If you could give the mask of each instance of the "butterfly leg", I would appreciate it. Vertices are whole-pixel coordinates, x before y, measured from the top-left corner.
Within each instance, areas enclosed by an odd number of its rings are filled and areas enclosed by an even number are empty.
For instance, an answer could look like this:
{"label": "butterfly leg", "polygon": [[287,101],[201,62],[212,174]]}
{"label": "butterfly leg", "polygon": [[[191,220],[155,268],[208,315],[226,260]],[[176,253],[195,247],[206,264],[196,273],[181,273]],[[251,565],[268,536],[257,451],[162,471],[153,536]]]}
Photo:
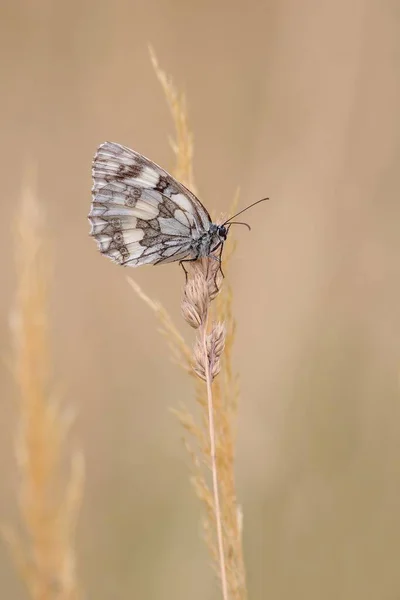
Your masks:
{"label": "butterfly leg", "polygon": [[[212,251],[215,252],[220,248],[219,256],[212,253],[207,257],[211,260],[215,260],[218,264],[218,269],[212,269],[213,277],[213,281],[215,288],[216,292],[218,293],[220,289],[217,282],[218,274],[219,272],[224,280],[225,275],[222,269],[222,260],[223,245],[222,241],[220,245]],[[207,268],[207,273],[209,272],[209,268]],[[207,274],[207,280],[210,275]]]}
{"label": "butterfly leg", "polygon": [[[220,251],[220,252],[218,256],[217,256],[214,254],[210,254],[209,257],[210,258],[219,262],[219,270],[223,278],[225,278],[225,275],[222,269],[222,257],[223,247],[223,243],[221,243],[220,247],[219,245]],[[215,248],[214,252],[216,250]]]}
{"label": "butterfly leg", "polygon": [[[224,244],[222,243],[221,243],[219,256],[215,256],[215,259],[219,261],[219,270],[223,279],[225,278],[225,275],[222,268],[222,257]],[[214,281],[214,283],[217,289],[218,289],[217,283],[217,279],[218,271],[216,271]]]}
{"label": "butterfly leg", "polygon": [[[215,271],[214,278],[214,282],[215,288],[218,292],[219,290],[217,283],[217,278],[219,271],[224,279],[225,275],[222,269],[222,262],[223,242],[220,246],[220,251],[218,256],[214,254],[209,254],[208,258],[217,261],[219,264],[219,268]],[[193,262],[200,259],[196,258],[190,259],[184,259],[178,262],[184,271],[185,275],[185,282],[187,285],[188,279],[188,272],[184,265],[185,262]],[[214,251],[218,249],[217,247]]]}
{"label": "butterfly leg", "polygon": [[182,268],[185,274],[185,285],[187,284],[188,280],[188,272],[183,263],[186,262],[192,262],[193,259],[188,259],[190,260],[183,260],[179,261],[179,264]]}

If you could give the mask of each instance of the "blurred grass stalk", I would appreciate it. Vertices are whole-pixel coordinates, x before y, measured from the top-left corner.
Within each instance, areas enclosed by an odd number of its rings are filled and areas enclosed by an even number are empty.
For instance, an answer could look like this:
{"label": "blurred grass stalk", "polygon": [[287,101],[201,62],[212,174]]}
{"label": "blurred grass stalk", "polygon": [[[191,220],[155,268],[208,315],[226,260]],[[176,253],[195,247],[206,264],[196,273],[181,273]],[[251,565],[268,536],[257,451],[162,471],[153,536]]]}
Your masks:
{"label": "blurred grass stalk", "polygon": [[17,298],[11,321],[11,327],[14,340],[13,368],[17,391],[18,429],[15,448],[19,482],[17,504],[21,522],[20,533],[8,526],[3,527],[3,534],[10,548],[19,575],[26,585],[30,597],[35,600],[76,600],[81,597],[76,572],[76,560],[74,544],[76,518],[79,510],[83,488],[84,466],[82,454],[76,453],[72,456],[69,476],[64,475],[63,456],[72,415],[63,409],[51,388],[51,354],[49,348],[48,289],[51,270],[49,260],[51,253],[44,231],[44,214],[35,193],[34,177],[31,171],[22,193],[22,200],[17,219],[15,234],[17,278]]}
{"label": "blurred grass stalk", "polygon": [[[220,580],[224,600],[246,600],[247,593],[242,541],[242,516],[237,501],[234,473],[235,429],[237,416],[238,390],[238,380],[232,369],[232,351],[235,335],[235,323],[232,311],[232,290],[226,279],[219,295],[208,294],[208,303],[204,312],[205,318],[200,327],[198,340],[207,355],[207,334],[211,345],[218,334],[218,327],[223,328],[224,348],[216,374],[220,368],[218,377],[210,376],[210,364],[205,368],[203,378],[196,367],[196,349],[194,354],[162,306],[148,297],[132,279],[128,278],[133,290],[153,309],[161,324],[162,330],[171,348],[174,361],[193,379],[197,404],[200,409],[200,418],[198,422],[186,406],[174,411],[185,432],[185,444],[192,461],[193,470],[192,481],[194,488],[204,507],[204,536],[213,561],[214,568]],[[170,142],[177,162],[173,175],[190,189],[195,192],[193,172],[193,137],[188,124],[186,101],[184,94],[178,92],[169,77],[161,70],[153,50],[150,48],[151,61],[157,77],[161,84],[175,124],[176,139]],[[234,249],[232,244],[224,251],[224,272]],[[189,277],[195,282],[200,270],[194,265]],[[187,299],[187,285],[183,305]],[[197,354],[197,362],[202,360]]]}

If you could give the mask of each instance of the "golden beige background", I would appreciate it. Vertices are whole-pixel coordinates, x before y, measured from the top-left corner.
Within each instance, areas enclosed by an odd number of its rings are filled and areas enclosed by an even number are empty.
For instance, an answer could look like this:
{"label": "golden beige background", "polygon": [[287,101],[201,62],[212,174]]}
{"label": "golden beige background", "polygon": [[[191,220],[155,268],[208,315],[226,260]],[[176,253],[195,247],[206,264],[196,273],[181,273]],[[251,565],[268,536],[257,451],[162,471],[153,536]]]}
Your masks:
{"label": "golden beige background", "polygon": [[[174,130],[163,95],[150,64],[147,45],[152,42],[162,66],[186,92],[195,140],[195,175],[201,198],[209,209],[227,210],[239,185],[241,207],[268,194],[272,200],[246,215],[253,231],[235,230],[239,243],[231,271],[238,325],[235,364],[242,380],[236,484],[244,512],[244,542],[251,599],[398,600],[400,596],[400,235],[400,113],[400,4],[389,0],[320,1],[315,0],[188,2],[173,0],[74,0],[67,2],[2,0],[1,7],[1,216],[1,323],[0,520],[14,521],[17,478],[14,464],[15,388],[6,363],[12,354],[8,319],[15,295],[12,224],[18,208],[26,163],[37,162],[39,198],[46,207],[54,270],[51,308],[54,380],[64,388],[64,402],[79,411],[70,446],[84,448],[87,470],[85,496],[78,529],[78,569],[87,598],[211,599],[219,597],[199,533],[199,507],[188,482],[188,462],[180,441],[181,431],[168,408],[193,399],[191,385],[171,362],[151,312],[128,288],[126,271],[99,256],[88,232],[92,156],[98,144],[107,139],[130,146],[169,169],[174,164],[167,137]],[[190,337],[178,311],[183,275],[176,265],[128,271],[151,296],[160,299]],[[12,567],[6,547],[0,546],[0,598],[21,600],[26,594]]]}

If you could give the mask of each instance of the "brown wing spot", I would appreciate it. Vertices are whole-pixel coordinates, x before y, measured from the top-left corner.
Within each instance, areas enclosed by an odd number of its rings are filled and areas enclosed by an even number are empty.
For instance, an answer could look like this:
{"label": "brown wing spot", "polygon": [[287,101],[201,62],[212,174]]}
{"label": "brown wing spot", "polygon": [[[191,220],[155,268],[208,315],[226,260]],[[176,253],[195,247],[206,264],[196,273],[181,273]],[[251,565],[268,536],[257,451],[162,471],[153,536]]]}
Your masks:
{"label": "brown wing spot", "polygon": [[173,218],[175,210],[176,210],[177,206],[174,202],[167,197],[163,197],[163,199],[160,203],[158,207],[159,209],[159,213],[160,217]]}
{"label": "brown wing spot", "polygon": [[169,184],[167,178],[163,176],[159,176],[159,177],[156,187],[155,185],[155,190],[159,191],[160,192],[164,192],[168,186]]}
{"label": "brown wing spot", "polygon": [[129,189],[129,194],[126,198],[125,201],[125,205],[129,207],[134,207],[141,196],[141,192],[140,188],[133,188]]}
{"label": "brown wing spot", "polygon": [[107,174],[104,178],[108,184],[114,181],[123,181],[128,178],[135,178],[139,177],[142,171],[142,164],[138,163],[128,165],[120,164],[116,172],[111,173]]}
{"label": "brown wing spot", "polygon": [[118,170],[115,176],[115,178],[119,180],[127,178],[137,178],[141,174],[142,170],[142,164],[135,164],[127,165],[123,164],[119,165]]}
{"label": "brown wing spot", "polygon": [[156,231],[158,234],[160,231],[160,224],[158,218],[156,218],[149,220],[145,221],[145,224],[147,224],[147,227],[152,229]]}
{"label": "brown wing spot", "polygon": [[144,232],[144,236],[142,240],[140,240],[139,244],[146,247],[151,246],[155,243],[155,239],[160,235],[160,225],[158,219],[144,220],[138,218],[136,225],[138,229],[142,229]]}
{"label": "brown wing spot", "polygon": [[118,231],[120,232],[116,232],[113,238],[114,242],[118,245],[119,244],[123,244],[124,240],[122,232]]}
{"label": "brown wing spot", "polygon": [[111,226],[114,230],[118,230],[122,229],[122,222],[120,218],[114,217],[115,218],[111,218],[109,222]]}
{"label": "brown wing spot", "polygon": [[119,251],[121,254],[123,258],[127,258],[129,256],[129,252],[126,246],[121,246],[119,249]]}

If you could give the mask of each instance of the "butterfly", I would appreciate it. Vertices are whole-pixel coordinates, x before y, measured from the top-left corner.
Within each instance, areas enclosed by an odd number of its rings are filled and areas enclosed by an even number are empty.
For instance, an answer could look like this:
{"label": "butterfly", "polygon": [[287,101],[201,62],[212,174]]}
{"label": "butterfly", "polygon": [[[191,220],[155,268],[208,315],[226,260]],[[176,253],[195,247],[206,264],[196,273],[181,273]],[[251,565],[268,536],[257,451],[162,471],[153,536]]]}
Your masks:
{"label": "butterfly", "polygon": [[[193,193],[155,163],[136,152],[117,143],[105,142],[99,146],[94,158],[92,171],[93,181],[91,210],[88,217],[91,224],[91,235],[95,238],[100,252],[120,265],[135,267],[146,264],[160,264],[178,261],[182,264],[186,261],[192,261],[211,256],[220,260],[214,253],[220,248],[221,253],[231,225],[236,224],[246,225],[250,229],[249,224],[232,221],[240,212],[221,224],[213,223],[208,211]],[[266,199],[265,198],[251,205],[244,210]]]}

